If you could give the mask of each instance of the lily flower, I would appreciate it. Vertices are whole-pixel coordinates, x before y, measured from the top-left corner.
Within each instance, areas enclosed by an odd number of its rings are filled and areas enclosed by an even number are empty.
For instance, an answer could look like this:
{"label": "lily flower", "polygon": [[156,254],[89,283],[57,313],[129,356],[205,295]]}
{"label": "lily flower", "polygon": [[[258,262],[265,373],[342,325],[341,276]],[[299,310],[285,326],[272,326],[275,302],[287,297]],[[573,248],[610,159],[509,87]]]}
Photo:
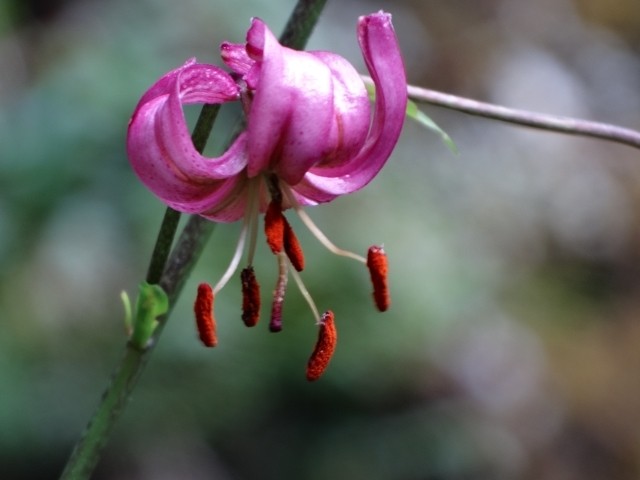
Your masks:
{"label": "lily flower", "polygon": [[[260,300],[252,268],[258,215],[265,212],[265,231],[269,245],[278,259],[279,272],[272,308],[271,331],[281,329],[281,311],[290,263],[295,267],[293,275],[311,306],[318,324],[324,323],[297,274],[305,266],[302,250],[283,213],[286,209],[293,208],[309,228],[330,250],[372,265],[386,264],[383,248],[374,246],[378,262],[336,248],[312,222],[302,207],[328,202],[340,196],[360,190],[374,178],[389,158],[401,132],[407,100],[404,66],[389,14],[383,11],[358,18],[357,36],[367,67],[375,85],[376,101],[372,113],[365,85],[354,67],[338,54],[322,51],[296,51],[281,45],[263,21],[253,18],[244,44],[222,43],[221,55],[231,74],[216,66],[198,63],[193,59],[161,77],[141,98],[129,123],[127,139],[127,152],[134,170],[144,184],[167,205],[181,212],[201,215],[215,222],[232,222],[243,219],[244,225],[231,265],[213,290],[216,294],[237,269],[248,232],[251,236],[247,267],[242,272],[245,323],[254,325]],[[197,153],[190,138],[182,106],[194,103],[219,104],[240,101],[246,116],[246,128],[221,156],[210,158]],[[383,282],[370,266],[375,289],[386,288],[386,275]],[[387,308],[377,300],[389,294],[377,292],[376,303],[382,311]]]}

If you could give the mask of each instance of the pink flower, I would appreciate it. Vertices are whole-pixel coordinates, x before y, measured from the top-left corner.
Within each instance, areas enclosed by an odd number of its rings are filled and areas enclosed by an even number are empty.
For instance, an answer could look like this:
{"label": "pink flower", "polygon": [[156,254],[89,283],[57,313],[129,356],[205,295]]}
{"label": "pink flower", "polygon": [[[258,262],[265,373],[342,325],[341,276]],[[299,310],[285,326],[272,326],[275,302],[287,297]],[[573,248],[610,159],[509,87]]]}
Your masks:
{"label": "pink flower", "polygon": [[[359,18],[357,33],[366,64],[375,83],[377,99],[372,121],[367,93],[358,73],[344,58],[329,52],[300,52],[281,46],[266,25],[259,19],[253,19],[245,45],[225,43],[221,46],[223,60],[243,80],[236,83],[231,76],[216,66],[199,64],[193,59],[165,75],[146,92],[138,103],[130,122],[127,140],[127,151],[134,170],[146,186],[170,207],[183,212],[200,214],[214,221],[227,222],[238,220],[247,212],[248,187],[255,184],[251,179],[275,174],[282,187],[286,186],[299,205],[315,205],[361,189],[373,179],[389,157],[400,135],[406,108],[406,80],[401,56],[389,14],[381,12]],[[242,99],[247,111],[247,128],[221,157],[209,158],[200,155],[193,147],[182,110],[182,104],[201,103],[221,104]],[[261,212],[267,208],[267,190],[261,188]],[[291,206],[286,198],[283,206]]]}
{"label": "pink flower", "polygon": [[[293,207],[320,240],[332,251],[368,263],[363,257],[338,249],[314,225],[301,207],[326,202],[361,189],[375,177],[390,156],[401,132],[407,103],[406,80],[402,59],[389,13],[380,12],[359,18],[357,37],[376,90],[376,101],[372,116],[367,91],[357,71],[343,57],[324,51],[296,51],[282,46],[261,19],[253,19],[245,44],[222,43],[221,57],[233,74],[212,65],[200,64],[193,59],[162,77],[141,97],[130,121],[127,139],[127,151],[134,170],[145,185],[166,204],[179,211],[201,215],[217,222],[231,222],[243,218],[244,224],[236,252],[229,268],[213,291],[217,293],[238,267],[248,232],[255,235],[258,213],[265,212],[265,231],[269,245],[278,258],[279,273],[274,295],[270,327],[273,332],[281,329],[281,311],[290,263],[300,272],[304,264],[302,250],[282,211]],[[195,103],[221,104],[234,101],[242,102],[246,117],[247,127],[221,157],[211,158],[199,154],[193,146],[184,116],[183,105]],[[242,317],[248,325],[255,325],[259,308],[259,288],[252,269],[253,245],[242,278],[245,311]],[[318,323],[323,321],[295,270],[292,274],[308,299]],[[373,283],[376,289],[386,288],[386,278]],[[378,298],[389,298],[386,291],[377,293]],[[378,256],[385,255],[381,247],[375,247]],[[370,264],[382,265],[382,260]]]}

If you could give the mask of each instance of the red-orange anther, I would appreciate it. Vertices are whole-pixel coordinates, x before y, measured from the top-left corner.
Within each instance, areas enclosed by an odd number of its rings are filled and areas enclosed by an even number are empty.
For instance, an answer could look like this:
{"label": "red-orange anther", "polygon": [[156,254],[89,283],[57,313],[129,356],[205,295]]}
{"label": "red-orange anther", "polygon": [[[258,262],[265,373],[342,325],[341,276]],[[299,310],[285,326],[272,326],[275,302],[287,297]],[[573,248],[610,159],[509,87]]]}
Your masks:
{"label": "red-orange anther", "polygon": [[242,270],[241,274],[242,294],[242,320],[247,327],[253,327],[258,323],[260,312],[260,307],[261,303],[260,298],[260,289],[254,271],[253,267],[250,266]]}
{"label": "red-orange anther", "polygon": [[282,203],[276,199],[272,199],[265,214],[265,235],[269,246],[274,254],[278,254],[284,250],[287,256],[296,270],[301,272],[304,268],[304,255],[299,242],[292,228],[282,212]]}
{"label": "red-orange anther", "polygon": [[294,268],[299,272],[303,270],[305,261],[303,251],[295,233],[287,220],[283,216],[284,222],[284,233],[283,237],[284,241],[284,249],[286,254]]}
{"label": "red-orange anther", "polygon": [[308,381],[315,381],[319,379],[327,367],[335,350],[337,339],[337,332],[334,321],[334,316],[333,312],[329,310],[322,315],[318,338],[313,352],[308,362],[306,372],[306,377]]}
{"label": "red-orange anther", "polygon": [[376,246],[371,246],[368,251],[367,260],[367,266],[369,270],[372,284],[373,284],[373,298],[378,309],[382,312],[386,311],[389,307],[391,303],[387,280],[388,267],[387,256],[382,247]]}
{"label": "red-orange anther", "polygon": [[269,204],[265,216],[265,235],[269,246],[274,254],[280,253],[284,247],[284,233],[286,220],[282,213],[282,206],[280,202],[272,200]]}
{"label": "red-orange anther", "polygon": [[208,347],[214,347],[217,345],[216,324],[213,312],[214,294],[210,285],[206,283],[201,283],[198,287],[196,300],[194,305],[194,309],[199,337],[203,344]]}

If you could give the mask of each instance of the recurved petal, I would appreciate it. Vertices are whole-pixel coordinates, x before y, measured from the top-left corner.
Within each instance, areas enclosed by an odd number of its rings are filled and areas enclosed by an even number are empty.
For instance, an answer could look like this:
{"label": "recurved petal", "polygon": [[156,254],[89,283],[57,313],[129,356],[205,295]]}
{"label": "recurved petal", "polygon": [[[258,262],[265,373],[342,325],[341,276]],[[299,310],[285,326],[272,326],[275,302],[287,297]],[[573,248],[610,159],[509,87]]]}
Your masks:
{"label": "recurved petal", "polygon": [[225,64],[235,72],[241,75],[246,75],[254,64],[256,62],[248,56],[245,45],[243,44],[238,44],[227,42],[223,42],[220,47],[221,51],[221,57]]}
{"label": "recurved petal", "polygon": [[312,169],[306,175],[300,190],[306,196],[319,202],[328,201],[337,196],[354,192],[364,187],[376,176],[391,154],[400,135],[404,121],[407,99],[405,71],[399,47],[391,21],[391,15],[383,12],[378,13],[359,18],[358,29],[358,37],[365,61],[376,86],[376,101],[372,125],[364,146],[355,157],[338,168],[323,169],[320,165]]}
{"label": "recurved petal", "polygon": [[247,190],[248,186],[246,176],[242,175],[237,175],[228,179],[220,181],[215,191],[196,200],[193,200],[186,204],[168,204],[174,209],[188,213],[198,214],[213,221],[225,223],[230,222],[234,222],[242,218],[247,207],[247,201],[248,197]]}
{"label": "recurved petal", "polygon": [[184,70],[192,65],[196,64],[196,58],[194,57],[189,59],[181,66],[165,74],[146,91],[140,99],[134,111],[134,116],[140,107],[159,96],[164,95],[171,91],[178,75]]}
{"label": "recurved petal", "polygon": [[127,152],[134,170],[146,186],[164,202],[181,211],[197,213],[199,209],[223,201],[233,189],[236,182],[231,179],[246,167],[246,135],[241,135],[222,156],[215,158],[204,157],[195,150],[188,131],[182,108],[183,104],[200,102],[216,104],[236,100],[238,96],[238,88],[229,75],[215,66],[197,64],[191,61],[162,77],[141,99],[130,121],[127,138]]}
{"label": "recurved petal", "polygon": [[247,52],[256,62],[255,68],[259,68],[259,78],[248,119],[249,176],[253,176],[272,168],[284,182],[291,184],[298,183],[309,168],[323,158],[328,150],[327,142],[331,129],[333,111],[331,70],[319,59],[308,52],[299,52],[281,46],[262,20],[254,19],[247,36]]}
{"label": "recurved petal", "polygon": [[333,112],[332,119],[331,132],[325,140],[330,149],[324,158],[316,165],[323,168],[325,172],[329,169],[339,167],[352,158],[360,151],[366,139],[369,130],[370,120],[370,102],[365,86],[358,72],[345,58],[331,52],[315,51],[310,53],[323,62],[331,70]]}

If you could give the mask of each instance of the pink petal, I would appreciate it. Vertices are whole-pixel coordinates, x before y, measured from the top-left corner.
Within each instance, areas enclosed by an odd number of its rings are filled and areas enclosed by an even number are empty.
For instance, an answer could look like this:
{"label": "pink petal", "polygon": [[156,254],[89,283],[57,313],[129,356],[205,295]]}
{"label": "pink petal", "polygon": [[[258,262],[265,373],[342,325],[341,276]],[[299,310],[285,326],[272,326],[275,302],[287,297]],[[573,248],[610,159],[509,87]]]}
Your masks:
{"label": "pink petal", "polygon": [[236,44],[228,42],[223,42],[220,47],[222,59],[227,66],[240,75],[246,75],[255,63],[255,61],[249,57],[244,44]]}
{"label": "pink petal", "polygon": [[331,70],[319,59],[310,53],[295,51],[281,46],[262,20],[254,19],[247,36],[247,51],[260,68],[260,74],[248,119],[249,151],[248,176],[254,176],[270,169],[274,170],[283,181],[290,184],[298,183],[309,168],[330,152],[326,141],[331,131],[333,118]]}
{"label": "pink petal", "polygon": [[238,189],[239,173],[246,167],[246,134],[240,135],[228,150],[220,157],[210,158],[200,155],[193,146],[183,113],[182,104],[193,103],[210,103],[215,104],[238,100],[238,87],[228,74],[214,66],[197,64],[191,59],[181,67],[165,75],[145,93],[135,110],[129,125],[127,140],[127,151],[134,170],[146,186],[167,204],[183,212],[195,213],[226,201]]}
{"label": "pink petal", "polygon": [[165,94],[173,87],[171,87],[176,80],[176,77],[186,68],[192,65],[196,64],[196,58],[190,58],[181,66],[169,72],[164,75],[144,93],[135,108],[134,113],[144,104],[157,97]]}
{"label": "pink petal", "polygon": [[334,107],[330,136],[325,140],[332,150],[316,166],[327,169],[338,167],[356,155],[361,149],[366,139],[370,123],[370,102],[365,86],[359,74],[351,64],[344,58],[331,52],[317,51],[310,53],[320,59],[331,71],[333,101]]}
{"label": "pink petal", "polygon": [[367,185],[377,174],[384,165],[395,147],[403,126],[407,99],[405,71],[398,43],[392,26],[390,14],[381,12],[359,18],[358,37],[365,61],[376,86],[376,103],[371,129],[362,150],[354,158],[337,168],[317,166],[306,174],[303,182],[295,187],[299,194],[313,201],[322,202],[329,201],[337,196],[357,191]]}

